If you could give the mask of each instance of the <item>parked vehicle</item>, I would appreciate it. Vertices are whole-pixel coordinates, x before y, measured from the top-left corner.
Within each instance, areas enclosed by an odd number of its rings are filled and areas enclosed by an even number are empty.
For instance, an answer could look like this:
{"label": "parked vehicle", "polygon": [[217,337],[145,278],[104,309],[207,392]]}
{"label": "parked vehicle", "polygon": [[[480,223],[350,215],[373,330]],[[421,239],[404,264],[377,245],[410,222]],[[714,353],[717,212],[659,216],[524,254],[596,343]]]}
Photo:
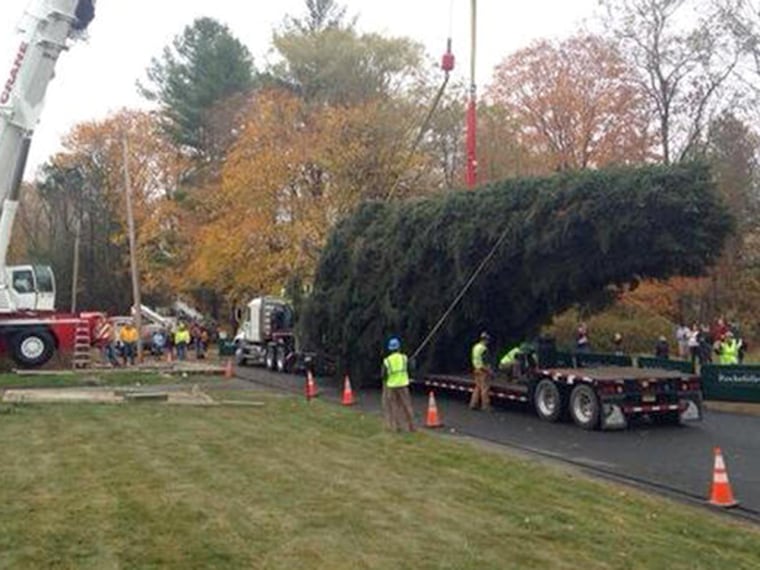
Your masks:
{"label": "parked vehicle", "polygon": [[55,278],[50,267],[31,264],[9,266],[6,259],[20,198],[23,176],[34,130],[41,114],[47,89],[54,76],[58,58],[86,29],[94,16],[94,0],[35,0],[29,6],[19,27],[22,34],[9,75],[0,92],[0,199],[2,211],[0,218],[0,353],[8,354],[19,366],[30,368],[42,366],[50,360],[56,352],[86,353],[93,338],[98,319],[95,313],[72,315],[55,311]]}
{"label": "parked vehicle", "polygon": [[258,365],[277,372],[292,372],[310,369],[330,373],[331,369],[329,360],[312,353],[302,351],[294,330],[295,314],[292,305],[286,300],[279,297],[268,296],[255,298],[248,303],[244,311],[242,324],[233,340],[236,346],[235,358],[237,365]]}

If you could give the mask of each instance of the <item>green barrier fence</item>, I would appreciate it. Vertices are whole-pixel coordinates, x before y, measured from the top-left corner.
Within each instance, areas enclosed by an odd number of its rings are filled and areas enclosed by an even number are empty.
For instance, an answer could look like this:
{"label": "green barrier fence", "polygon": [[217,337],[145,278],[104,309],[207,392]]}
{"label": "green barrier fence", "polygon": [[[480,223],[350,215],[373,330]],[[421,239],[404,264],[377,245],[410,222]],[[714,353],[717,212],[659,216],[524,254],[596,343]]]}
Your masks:
{"label": "green barrier fence", "polygon": [[687,374],[694,374],[695,370],[694,365],[689,361],[669,359],[650,357],[637,357],[637,363],[639,368],[656,368],[681,372]]}
{"label": "green barrier fence", "polygon": [[580,352],[575,354],[575,359],[578,367],[619,366],[632,366],[633,362],[631,357],[626,355],[620,355],[605,353],[584,353]]}
{"label": "green barrier fence", "polygon": [[707,365],[702,367],[701,373],[703,392],[705,399],[760,403],[760,365],[747,366],[721,365]]}
{"label": "green barrier fence", "polygon": [[572,353],[558,351],[556,354],[556,367],[565,368],[575,368],[575,361]]}

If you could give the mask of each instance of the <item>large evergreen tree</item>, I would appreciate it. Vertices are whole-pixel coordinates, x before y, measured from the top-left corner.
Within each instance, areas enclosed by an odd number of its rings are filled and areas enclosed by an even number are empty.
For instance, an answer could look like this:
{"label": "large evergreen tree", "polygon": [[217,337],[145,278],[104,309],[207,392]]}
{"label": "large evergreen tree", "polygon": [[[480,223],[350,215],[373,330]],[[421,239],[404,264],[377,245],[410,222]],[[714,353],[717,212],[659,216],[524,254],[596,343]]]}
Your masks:
{"label": "large evergreen tree", "polygon": [[469,346],[481,330],[488,329],[501,347],[533,334],[554,314],[597,295],[610,285],[677,275],[699,275],[720,253],[722,245],[732,226],[732,219],[716,193],[708,168],[697,165],[578,172],[547,178],[523,179],[489,185],[475,192],[453,192],[408,202],[368,203],[336,227],[318,265],[313,294],[306,305],[301,325],[310,345],[340,358],[340,366],[350,368],[357,381],[368,381],[376,372],[386,338],[392,334],[401,334],[410,353],[421,343],[492,250],[494,255],[432,342],[420,355],[420,363],[441,370],[466,368]]}
{"label": "large evergreen tree", "polygon": [[248,49],[232,35],[228,27],[211,18],[200,18],[190,25],[165,48],[160,58],[154,58],[147,71],[148,85],[139,84],[140,91],[146,97],[159,103],[165,116],[167,129],[177,144],[202,157],[207,154],[208,146],[205,133],[209,114],[217,103],[251,88],[254,82],[254,66]]}

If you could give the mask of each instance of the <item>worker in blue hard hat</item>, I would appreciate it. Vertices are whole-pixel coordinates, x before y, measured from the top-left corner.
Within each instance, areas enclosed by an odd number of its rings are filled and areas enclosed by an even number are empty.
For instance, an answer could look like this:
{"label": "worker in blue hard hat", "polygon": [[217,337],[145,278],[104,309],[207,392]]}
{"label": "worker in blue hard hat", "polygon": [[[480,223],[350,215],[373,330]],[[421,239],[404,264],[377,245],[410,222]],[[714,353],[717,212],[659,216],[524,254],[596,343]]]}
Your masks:
{"label": "worker in blue hard hat", "polygon": [[401,340],[397,337],[391,337],[387,343],[388,355],[383,361],[382,371],[383,385],[383,407],[387,428],[396,431],[408,430],[415,431],[413,412],[409,387],[409,364],[407,356],[401,352]]}

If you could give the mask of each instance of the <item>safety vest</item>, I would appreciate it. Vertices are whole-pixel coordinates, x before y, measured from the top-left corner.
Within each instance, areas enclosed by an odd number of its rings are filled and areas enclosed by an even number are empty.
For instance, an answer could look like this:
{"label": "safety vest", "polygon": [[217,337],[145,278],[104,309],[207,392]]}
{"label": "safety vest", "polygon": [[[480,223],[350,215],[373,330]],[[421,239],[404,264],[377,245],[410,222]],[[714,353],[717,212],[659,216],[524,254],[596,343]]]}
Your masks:
{"label": "safety vest", "polygon": [[174,337],[175,345],[183,344],[189,344],[191,339],[189,330],[185,329],[181,329],[176,331]]}
{"label": "safety vest", "polygon": [[404,387],[409,385],[409,379],[407,367],[407,356],[399,352],[394,352],[385,358],[384,365],[387,372],[386,385],[389,388],[397,388]]}
{"label": "safety vest", "polygon": [[720,346],[720,364],[727,365],[738,364],[740,343],[735,339],[728,340],[724,340]]}
{"label": "safety vest", "polygon": [[517,356],[520,352],[520,347],[514,347],[504,355],[500,361],[500,366],[505,366],[514,363],[516,360]]}
{"label": "safety vest", "polygon": [[139,335],[136,328],[127,326],[126,326],[121,329],[120,335],[122,342],[127,343],[135,343],[138,341]]}
{"label": "safety vest", "polygon": [[486,345],[482,340],[473,346],[472,351],[471,357],[473,369],[485,368],[486,365],[484,361],[484,357],[486,353],[487,349]]}

